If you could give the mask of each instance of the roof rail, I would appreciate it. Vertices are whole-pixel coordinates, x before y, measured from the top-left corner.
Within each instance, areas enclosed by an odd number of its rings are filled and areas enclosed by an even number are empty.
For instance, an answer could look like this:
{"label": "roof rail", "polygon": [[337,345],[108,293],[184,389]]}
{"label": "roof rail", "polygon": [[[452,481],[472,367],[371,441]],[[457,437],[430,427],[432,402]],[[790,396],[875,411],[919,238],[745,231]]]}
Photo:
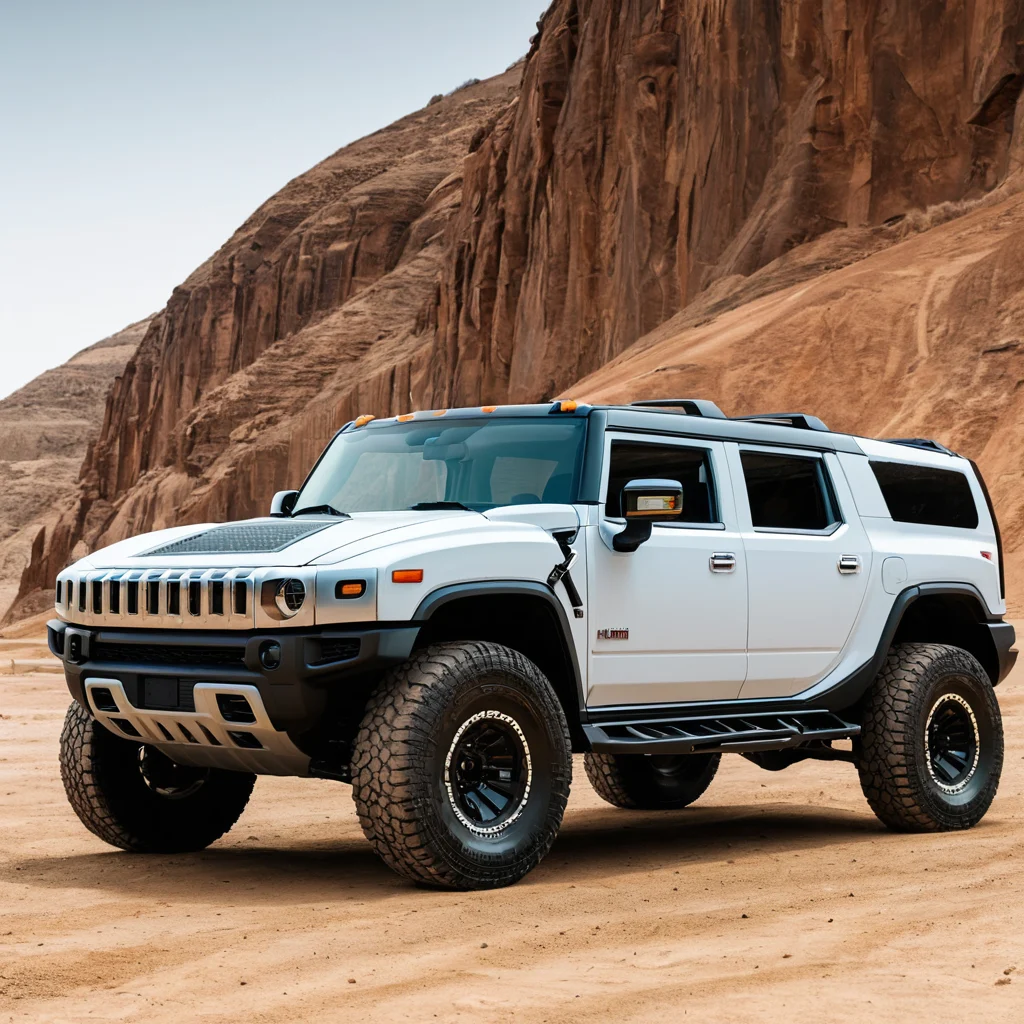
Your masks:
{"label": "roof rail", "polygon": [[727,418],[720,408],[712,401],[699,399],[662,399],[658,400],[647,400],[631,402],[631,407],[661,408],[671,410],[681,410],[687,415],[708,418],[723,419]]}
{"label": "roof rail", "polygon": [[829,432],[829,427],[819,418],[808,414],[788,412],[786,413],[771,413],[734,417],[732,419],[751,422],[788,426],[800,429]]}
{"label": "roof rail", "polygon": [[889,438],[887,439],[880,439],[885,442],[895,444],[937,452],[948,455],[958,457],[955,452],[936,441],[931,439],[919,438]]}

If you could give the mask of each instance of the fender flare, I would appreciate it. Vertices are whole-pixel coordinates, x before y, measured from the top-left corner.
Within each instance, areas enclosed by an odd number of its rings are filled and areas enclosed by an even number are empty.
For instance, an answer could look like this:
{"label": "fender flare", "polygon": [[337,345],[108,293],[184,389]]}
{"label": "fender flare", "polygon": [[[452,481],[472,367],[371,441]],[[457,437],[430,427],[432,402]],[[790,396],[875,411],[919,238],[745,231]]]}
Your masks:
{"label": "fender flare", "polygon": [[571,672],[577,699],[577,715],[580,722],[586,721],[585,691],[576,648],[569,619],[564,608],[551,587],[533,580],[482,580],[463,582],[442,587],[426,595],[419,604],[412,618],[414,622],[425,623],[441,608],[452,601],[475,597],[506,596],[519,596],[541,599],[552,609],[561,632],[563,655]]}
{"label": "fender flare", "polygon": [[[850,675],[809,702],[826,706],[829,710],[842,710],[858,702],[881,670],[903,618],[909,608],[922,597],[946,595],[967,598],[976,609],[979,624],[988,625],[992,630],[1000,666],[998,678],[993,681],[993,686],[1003,679],[1013,664],[1016,655],[1009,657],[1009,647],[1014,643],[1013,626],[1004,622],[1001,616],[991,612],[978,588],[969,583],[929,582],[906,588],[895,597],[873,657]],[[996,639],[997,630],[1002,635],[1003,643]]]}

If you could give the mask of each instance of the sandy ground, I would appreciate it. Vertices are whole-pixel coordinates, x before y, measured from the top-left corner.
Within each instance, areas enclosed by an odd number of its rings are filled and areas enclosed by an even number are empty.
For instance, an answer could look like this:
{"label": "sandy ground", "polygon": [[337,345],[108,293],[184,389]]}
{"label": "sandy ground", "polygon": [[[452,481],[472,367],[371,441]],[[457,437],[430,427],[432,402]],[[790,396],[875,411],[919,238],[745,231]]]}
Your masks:
{"label": "sandy ground", "polygon": [[[1018,1021],[1024,1018],[1024,940],[1020,926],[1024,825],[1024,669],[999,688],[1008,734],[1008,760],[998,801],[980,827],[964,835],[900,836],[885,833],[867,809],[850,766],[809,762],[774,776],[732,756],[700,804],[682,813],[629,813],[606,806],[590,791],[580,763],[562,834],[547,861],[521,884],[498,892],[450,895],[416,889],[393,876],[371,854],[359,831],[347,786],[325,781],[260,779],[245,816],[230,835],[199,856],[137,857],[111,850],[83,830],[65,802],[57,770],[57,736],[68,697],[57,675],[0,676],[0,1021],[482,1021],[486,1022],[653,1021]],[[29,644],[17,656],[34,657]]]}

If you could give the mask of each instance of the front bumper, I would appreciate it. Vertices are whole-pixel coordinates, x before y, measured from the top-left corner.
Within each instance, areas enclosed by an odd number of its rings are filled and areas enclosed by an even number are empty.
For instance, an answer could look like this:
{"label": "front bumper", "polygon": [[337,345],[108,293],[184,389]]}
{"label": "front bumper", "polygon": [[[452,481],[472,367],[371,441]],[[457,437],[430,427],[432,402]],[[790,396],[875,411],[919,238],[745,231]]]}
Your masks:
{"label": "front bumper", "polygon": [[[272,731],[288,738],[297,753],[303,753],[303,737],[321,725],[326,715],[343,703],[349,691],[364,694],[366,684],[409,657],[420,628],[366,623],[367,628],[221,633],[160,630],[118,630],[87,628],[54,620],[48,623],[49,649],[62,660],[69,692],[84,708],[123,735],[133,735],[115,724],[124,719],[156,745],[181,744],[194,756],[202,753],[192,747],[232,745],[244,750],[272,749],[266,741]],[[249,722],[233,717],[231,696],[246,696],[252,713]],[[268,668],[261,659],[261,651],[271,644],[279,646],[278,667]],[[204,715],[205,731],[188,727],[192,715]],[[225,751],[208,752],[219,763],[223,763]],[[231,733],[247,733],[236,743]],[[92,690],[103,691],[99,704]],[[207,732],[217,741],[204,743]]]}

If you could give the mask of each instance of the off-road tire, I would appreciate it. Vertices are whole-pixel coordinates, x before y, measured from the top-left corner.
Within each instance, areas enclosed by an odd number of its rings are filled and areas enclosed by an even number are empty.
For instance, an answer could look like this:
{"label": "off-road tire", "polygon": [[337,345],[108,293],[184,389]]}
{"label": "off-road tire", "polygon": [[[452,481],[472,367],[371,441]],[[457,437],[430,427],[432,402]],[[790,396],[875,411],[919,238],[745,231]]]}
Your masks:
{"label": "off-road tire", "polygon": [[709,787],[719,768],[721,754],[691,754],[678,757],[589,753],[584,758],[586,774],[595,792],[608,803],[620,808],[665,810],[684,808],[698,799]]}
{"label": "off-road tire", "polygon": [[[934,644],[913,643],[894,646],[866,699],[860,738],[854,743],[861,785],[872,810],[888,828],[903,832],[936,832],[970,828],[981,821],[996,793],[1003,763],[1003,736],[1000,711],[988,674],[971,654],[957,647]],[[962,781],[944,781],[932,758],[932,727],[944,709],[962,717],[961,733],[969,738],[963,745],[969,751]]]}
{"label": "off-road tire", "polygon": [[[473,641],[433,645],[415,653],[410,660],[386,675],[370,698],[354,746],[352,761],[353,796],[362,830],[382,860],[401,876],[427,886],[458,890],[497,888],[515,883],[542,861],[557,835],[569,794],[572,770],[571,745],[564,712],[550,683],[536,665],[520,653],[494,643]],[[497,815],[491,824],[471,821],[459,795],[458,766],[452,763],[467,729],[489,728],[489,720],[521,746],[516,755],[515,782],[501,785],[521,788],[509,801],[506,826]],[[486,835],[473,829],[486,827],[498,830]]]}
{"label": "off-road tire", "polygon": [[[255,775],[218,769],[185,769],[168,760],[153,748],[118,737],[96,721],[75,701],[67,712],[60,740],[60,773],[69,802],[84,825],[106,843],[130,852],[172,854],[202,850],[228,831],[238,820],[248,801],[255,782]],[[151,787],[143,773],[140,757],[141,753],[176,773],[192,784],[170,796]]]}

